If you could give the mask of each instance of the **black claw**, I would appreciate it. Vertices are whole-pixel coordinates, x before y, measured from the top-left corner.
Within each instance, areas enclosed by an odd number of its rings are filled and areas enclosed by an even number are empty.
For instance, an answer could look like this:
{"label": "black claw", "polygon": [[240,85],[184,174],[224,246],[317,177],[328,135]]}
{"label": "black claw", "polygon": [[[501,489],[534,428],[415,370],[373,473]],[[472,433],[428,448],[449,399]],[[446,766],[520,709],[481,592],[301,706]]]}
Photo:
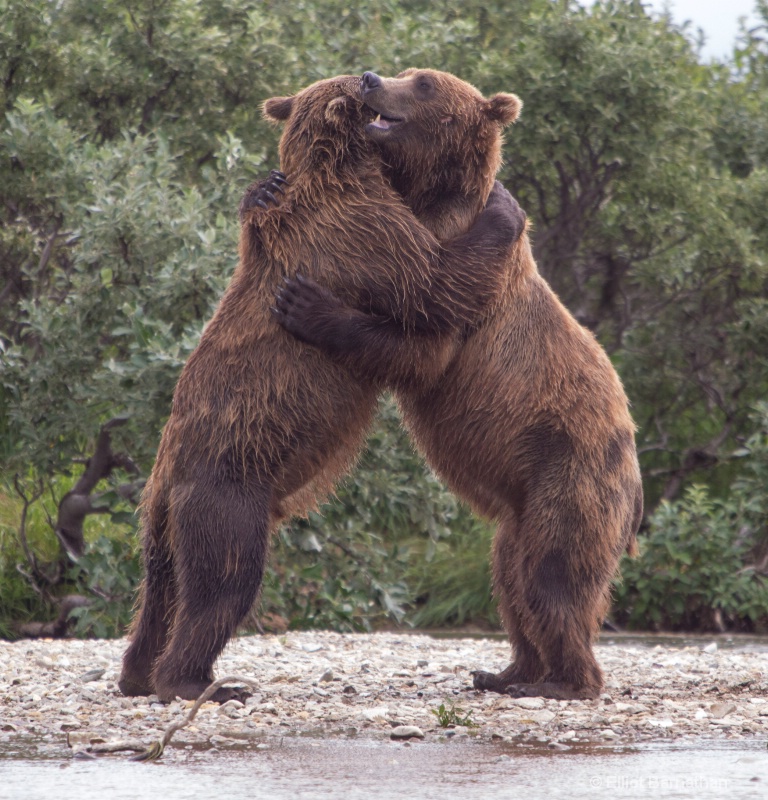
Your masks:
{"label": "black claw", "polygon": [[265,189],[264,189],[262,193],[265,196],[270,199],[273,203],[277,204],[277,198],[270,192]]}
{"label": "black claw", "polygon": [[272,181],[274,182],[271,182],[270,186],[273,192],[279,192],[284,195],[284,186],[277,182]]}
{"label": "black claw", "polygon": [[254,202],[254,205],[258,206],[266,210],[268,207],[265,202],[260,199],[256,199]]}
{"label": "black claw", "polygon": [[270,174],[271,179],[278,181],[282,183],[289,183],[284,173],[280,171],[276,170],[272,170]]}

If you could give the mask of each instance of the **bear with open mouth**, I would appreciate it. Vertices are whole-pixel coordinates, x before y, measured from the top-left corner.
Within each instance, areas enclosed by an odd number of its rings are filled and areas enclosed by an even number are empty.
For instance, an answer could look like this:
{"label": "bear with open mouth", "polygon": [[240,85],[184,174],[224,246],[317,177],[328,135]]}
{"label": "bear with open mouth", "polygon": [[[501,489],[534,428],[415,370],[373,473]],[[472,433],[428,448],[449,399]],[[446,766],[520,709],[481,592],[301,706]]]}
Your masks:
{"label": "bear with open mouth", "polygon": [[[414,442],[438,475],[477,512],[498,524],[493,549],[494,593],[516,658],[501,672],[478,671],[474,675],[475,688],[517,695],[581,700],[599,697],[604,680],[591,646],[608,608],[611,582],[623,551],[634,552],[643,506],[642,487],[628,402],[617,373],[593,335],[577,323],[539,274],[526,232],[510,250],[504,284],[477,322],[465,331],[448,365],[432,380],[414,380],[397,371],[407,347],[407,337],[385,318],[349,306],[324,282],[291,281],[277,299],[280,322],[296,337],[315,346],[355,373],[392,387]],[[365,130],[381,152],[384,175],[422,223],[442,241],[465,231],[490,192],[499,163],[499,125],[516,113],[508,94],[494,104],[467,83],[445,72],[411,69],[391,79],[366,72],[361,82],[361,97],[377,115]]]}

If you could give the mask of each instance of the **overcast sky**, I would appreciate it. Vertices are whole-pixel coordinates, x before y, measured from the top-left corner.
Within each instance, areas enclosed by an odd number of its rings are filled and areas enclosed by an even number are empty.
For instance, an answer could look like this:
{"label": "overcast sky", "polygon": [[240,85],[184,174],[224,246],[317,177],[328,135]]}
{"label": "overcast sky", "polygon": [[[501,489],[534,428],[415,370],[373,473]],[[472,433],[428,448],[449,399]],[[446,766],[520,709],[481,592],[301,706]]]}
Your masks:
{"label": "overcast sky", "polygon": [[648,4],[655,11],[660,12],[669,7],[674,22],[680,24],[689,19],[692,23],[693,33],[697,27],[703,29],[706,39],[702,54],[704,60],[714,57],[723,58],[730,55],[739,31],[739,17],[747,16],[751,25],[757,24],[757,18],[754,12],[755,0],[665,0],[649,0]]}

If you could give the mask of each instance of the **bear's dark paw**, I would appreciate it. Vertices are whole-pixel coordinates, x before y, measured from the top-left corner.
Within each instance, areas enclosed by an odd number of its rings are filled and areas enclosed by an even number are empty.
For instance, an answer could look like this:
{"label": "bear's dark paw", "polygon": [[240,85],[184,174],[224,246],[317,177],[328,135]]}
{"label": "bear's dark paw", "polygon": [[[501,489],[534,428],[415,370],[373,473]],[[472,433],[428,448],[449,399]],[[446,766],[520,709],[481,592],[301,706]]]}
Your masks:
{"label": "bear's dark paw", "polygon": [[511,244],[515,243],[525,231],[527,215],[516,200],[497,179],[487,201],[485,209],[494,219],[496,230],[503,229]]}
{"label": "bear's dark paw", "polygon": [[505,684],[499,678],[498,674],[480,670],[470,672],[473,678],[473,688],[480,691],[492,691],[500,693],[505,693]]}
{"label": "bear's dark paw", "polygon": [[276,193],[284,193],[284,186],[289,183],[284,173],[277,170],[272,170],[268,178],[263,181],[254,184],[247,189],[241,201],[239,211],[241,219],[249,211],[255,208],[260,208],[266,210],[270,208],[270,203],[275,206],[279,203]]}
{"label": "bear's dark paw", "polygon": [[474,689],[486,691],[492,691],[503,694],[508,693],[509,686],[526,684],[535,685],[539,673],[535,664],[527,663],[521,660],[517,660],[498,673],[492,673],[480,670],[472,672]]}
{"label": "bear's dark paw", "polygon": [[296,278],[285,278],[283,284],[277,291],[272,312],[279,324],[299,340],[319,345],[322,325],[322,320],[330,318],[335,310],[342,304],[334,294],[303,275],[297,274]]}
{"label": "bear's dark paw", "polygon": [[531,697],[539,696],[539,688],[542,684],[513,684],[506,687],[505,693],[514,698]]}
{"label": "bear's dark paw", "polygon": [[118,687],[121,693],[127,697],[144,696],[148,696],[155,693],[149,680],[143,680],[128,676],[122,675],[118,682]]}
{"label": "bear's dark paw", "polygon": [[210,700],[212,702],[223,704],[233,699],[243,703],[252,696],[252,692],[247,687],[222,687],[213,694]]}
{"label": "bear's dark paw", "polygon": [[[186,700],[195,700],[203,694],[210,684],[207,680],[183,680],[181,681],[167,684],[157,681],[157,694],[162,703],[169,703],[174,701],[176,697]],[[209,699],[209,702],[223,704],[233,699],[243,702],[252,694],[246,687],[231,687],[225,686],[217,689]]]}
{"label": "bear's dark paw", "polygon": [[561,700],[585,700],[598,699],[600,692],[600,687],[583,687],[577,688],[572,684],[564,682],[544,681],[539,683],[527,684],[513,684],[508,686],[505,693],[515,698],[530,697],[538,697]]}

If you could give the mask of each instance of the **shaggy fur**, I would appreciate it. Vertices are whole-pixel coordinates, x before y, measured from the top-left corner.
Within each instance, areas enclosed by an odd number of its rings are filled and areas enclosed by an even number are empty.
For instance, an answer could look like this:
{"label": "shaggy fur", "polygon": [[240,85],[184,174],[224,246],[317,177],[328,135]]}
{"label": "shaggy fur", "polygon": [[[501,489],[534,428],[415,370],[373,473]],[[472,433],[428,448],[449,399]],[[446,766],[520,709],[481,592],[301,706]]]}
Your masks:
{"label": "shaggy fur", "polygon": [[[292,98],[277,98],[265,103],[267,116],[288,122],[281,143],[281,164],[290,179],[282,206],[262,211],[248,201],[263,187],[252,187],[243,206],[239,264],[216,312],[181,374],[142,507],[145,581],[119,685],[125,695],[157,693],[162,701],[197,697],[212,679],[213,663],[253,603],[261,583],[270,535],[280,520],[294,513],[304,513],[329,491],[359,453],[374,411],[379,387],[374,382],[355,377],[347,368],[285,333],[269,311],[276,285],[301,263],[307,275],[323,281],[350,307],[383,316],[404,343],[404,370],[411,363],[427,364],[430,383],[447,364],[459,329],[478,317],[504,282],[508,251],[525,223],[514,201],[500,189],[494,192],[472,230],[443,246],[420,224],[380,174],[379,159],[362,127],[372,117],[359,98],[359,78],[342,77],[317,83]],[[225,701],[232,692],[222,688],[213,699]]]}
{"label": "shaggy fur", "polygon": [[[346,307],[329,291],[310,282],[292,283],[284,310],[287,328],[360,375],[377,376],[395,389],[408,430],[432,467],[462,499],[498,525],[493,550],[494,589],[516,658],[501,673],[476,672],[475,687],[513,694],[565,698],[596,698],[604,682],[590,644],[608,608],[610,585],[623,550],[633,550],[642,512],[642,490],[634,440],[634,427],[620,380],[597,340],[574,320],[537,271],[527,234],[511,251],[503,285],[478,327],[465,337],[452,362],[432,381],[402,379],[395,369],[405,342],[392,328],[386,337],[370,335],[371,318]],[[428,70],[410,70],[393,80],[365,74],[362,97],[385,121],[368,130],[381,149],[388,177],[427,227],[443,238],[461,232],[488,192],[499,156],[482,133],[496,124],[482,119],[482,99],[474,89],[453,76]]]}

